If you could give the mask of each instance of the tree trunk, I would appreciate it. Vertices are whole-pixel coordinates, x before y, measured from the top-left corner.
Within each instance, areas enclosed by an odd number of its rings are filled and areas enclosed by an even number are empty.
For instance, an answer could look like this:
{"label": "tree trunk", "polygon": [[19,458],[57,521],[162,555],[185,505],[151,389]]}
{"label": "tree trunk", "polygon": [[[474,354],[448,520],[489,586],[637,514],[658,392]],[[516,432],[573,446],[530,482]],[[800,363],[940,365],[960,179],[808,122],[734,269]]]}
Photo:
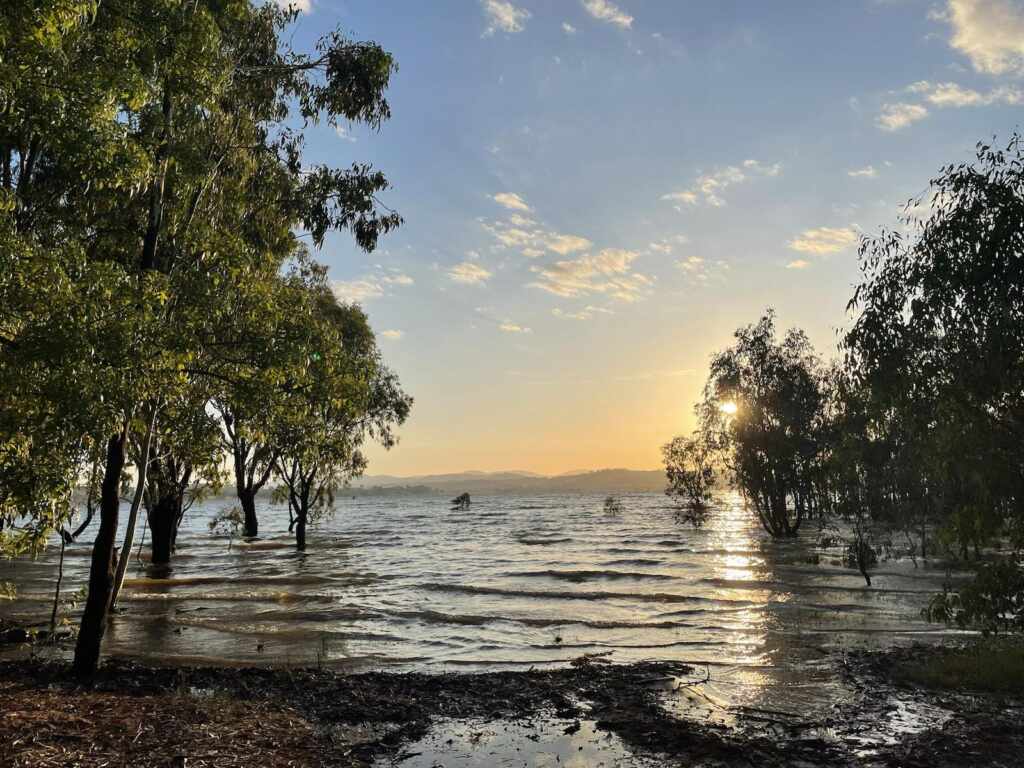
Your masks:
{"label": "tree trunk", "polygon": [[149,524],[151,532],[151,561],[153,565],[167,565],[170,561],[174,546],[181,503],[181,499],[176,492],[172,490],[158,498],[149,513]]}
{"label": "tree trunk", "polygon": [[255,502],[255,494],[251,489],[239,487],[238,491],[238,495],[244,515],[243,535],[248,538],[253,538],[258,536],[258,520],[256,515]]}
{"label": "tree trunk", "polygon": [[100,525],[93,548],[87,596],[76,646],[73,669],[78,677],[89,677],[94,674],[98,666],[102,640],[106,627],[110,596],[114,581],[117,555],[115,543],[119,517],[120,498],[119,494],[120,476],[125,464],[127,433],[126,429],[119,434],[110,437],[108,441],[100,501]]}
{"label": "tree trunk", "polygon": [[154,405],[143,444],[141,460],[138,467],[138,473],[137,484],[130,511],[123,544],[117,564],[113,588],[110,598],[110,611],[116,606],[116,602],[123,584],[131,552],[138,516],[145,490],[153,434],[157,417],[157,409]]}
{"label": "tree trunk", "polygon": [[307,509],[299,509],[297,516],[295,533],[296,537],[296,545],[298,551],[305,551],[306,547],[306,534],[308,514]]}

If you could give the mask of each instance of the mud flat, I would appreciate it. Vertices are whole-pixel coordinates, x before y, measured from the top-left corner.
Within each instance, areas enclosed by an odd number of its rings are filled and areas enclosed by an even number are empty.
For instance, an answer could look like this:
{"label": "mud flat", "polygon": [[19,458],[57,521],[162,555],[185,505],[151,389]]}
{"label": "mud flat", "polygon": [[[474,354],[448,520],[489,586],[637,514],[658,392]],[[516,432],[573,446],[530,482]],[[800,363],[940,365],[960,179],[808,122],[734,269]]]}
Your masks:
{"label": "mud flat", "polygon": [[62,663],[27,660],[0,663],[0,766],[179,766],[193,768],[243,766],[646,766],[1019,766],[1024,749],[1024,696],[1020,692],[996,695],[958,690],[937,691],[902,682],[898,671],[934,647],[832,656],[853,693],[827,715],[810,722],[793,712],[722,707],[701,693],[705,671],[677,663],[608,664],[599,658],[583,657],[564,669],[473,674],[367,673],[349,675],[319,670],[152,667],[114,660],[87,687],[74,681]]}

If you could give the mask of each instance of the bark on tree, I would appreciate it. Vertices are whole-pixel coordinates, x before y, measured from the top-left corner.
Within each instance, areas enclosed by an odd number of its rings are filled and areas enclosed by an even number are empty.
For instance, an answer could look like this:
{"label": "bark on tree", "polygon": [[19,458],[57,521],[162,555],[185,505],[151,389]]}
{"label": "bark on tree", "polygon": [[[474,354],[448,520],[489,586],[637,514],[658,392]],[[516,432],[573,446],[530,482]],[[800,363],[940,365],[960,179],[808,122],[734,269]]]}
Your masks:
{"label": "bark on tree", "polygon": [[91,677],[98,667],[101,645],[107,622],[109,603],[115,575],[117,554],[115,542],[119,518],[120,497],[119,493],[120,477],[125,464],[126,456],[127,426],[120,433],[108,439],[100,499],[100,526],[93,546],[87,595],[73,662],[73,671],[80,677]]}
{"label": "bark on tree", "polygon": [[113,610],[122,587],[131,553],[138,516],[144,494],[153,434],[157,417],[157,408],[154,406],[143,444],[140,464],[138,468],[138,475],[137,484],[129,514],[125,537],[116,568],[114,581],[110,599],[109,610]]}

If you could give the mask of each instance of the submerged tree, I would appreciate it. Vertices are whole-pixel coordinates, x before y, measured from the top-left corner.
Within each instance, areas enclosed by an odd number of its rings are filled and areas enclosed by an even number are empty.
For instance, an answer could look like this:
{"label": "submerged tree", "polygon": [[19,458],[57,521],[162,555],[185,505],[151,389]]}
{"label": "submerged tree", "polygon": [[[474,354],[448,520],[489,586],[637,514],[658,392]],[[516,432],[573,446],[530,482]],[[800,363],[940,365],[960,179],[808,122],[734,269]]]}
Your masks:
{"label": "submerged tree", "polygon": [[1024,437],[1024,254],[1024,144],[1016,134],[1003,149],[979,144],[975,163],[944,167],[923,198],[912,202],[902,222],[906,231],[889,231],[863,242],[861,251],[863,277],[849,306],[859,313],[845,341],[848,367],[870,393],[874,406],[866,429],[894,436],[897,465],[912,482],[896,482],[893,487],[904,527],[911,528],[926,519],[940,523],[940,535],[964,557],[1016,526],[1024,511],[1024,478],[1019,449]]}
{"label": "submerged tree", "polygon": [[395,444],[394,428],[404,422],[413,401],[401,391],[396,376],[384,366],[365,314],[356,306],[339,304],[326,285],[321,282],[299,288],[313,305],[309,338],[305,346],[310,356],[302,379],[296,381],[276,423],[272,443],[277,474],[281,482],[278,497],[287,500],[292,515],[297,548],[305,551],[308,526],[333,508],[335,492],[364,470],[366,461],[361,448],[368,437],[389,448]]}
{"label": "submerged tree", "polygon": [[714,454],[716,449],[698,432],[691,438],[677,437],[662,447],[663,458],[668,484],[665,494],[676,499],[682,504],[683,516],[686,520],[696,525],[702,524],[706,517],[716,479]]}
{"label": "submerged tree", "polygon": [[803,331],[789,330],[780,341],[776,339],[774,315],[770,310],[758,323],[735,331],[736,344],[713,357],[702,403],[696,408],[700,422],[700,440],[716,449],[736,485],[753,506],[764,529],[774,537],[794,536],[805,519],[819,511],[816,487],[822,453],[821,436],[824,397],[820,363]]}
{"label": "submerged tree", "polygon": [[[279,338],[271,298],[281,267],[296,256],[301,230],[318,246],[331,229],[348,228],[367,250],[401,220],[376,202],[386,178],[363,164],[344,169],[302,164],[303,127],[318,120],[354,119],[376,126],[391,114],[383,93],[395,65],[379,46],[329,34],[312,55],[292,50],[282,33],[296,13],[236,0],[181,3],[128,0],[65,2],[42,9],[27,0],[12,0],[0,10],[4,56],[0,63],[0,340],[0,506],[7,541],[21,548],[40,541],[71,514],[70,494],[90,455],[101,454],[99,519],[75,666],[82,675],[95,670],[119,566],[115,556],[122,477],[134,460],[137,509],[146,491],[159,495],[146,476],[156,463],[161,487],[180,485],[188,457],[165,451],[179,403],[202,409],[213,384],[243,388],[252,378],[276,379],[265,371]],[[241,314],[252,333],[243,339],[219,333]],[[163,470],[169,456],[178,465],[172,472]],[[157,447],[153,463],[146,446]]]}

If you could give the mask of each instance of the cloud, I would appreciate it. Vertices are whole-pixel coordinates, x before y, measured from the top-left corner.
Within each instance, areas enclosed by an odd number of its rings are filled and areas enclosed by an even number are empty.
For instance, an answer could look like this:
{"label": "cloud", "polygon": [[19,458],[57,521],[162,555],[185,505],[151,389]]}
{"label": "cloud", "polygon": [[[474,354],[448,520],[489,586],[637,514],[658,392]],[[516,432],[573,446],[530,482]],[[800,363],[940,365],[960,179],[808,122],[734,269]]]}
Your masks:
{"label": "cloud", "polygon": [[527,334],[532,332],[531,328],[509,321],[504,321],[498,325],[500,330],[507,333],[522,334]]}
{"label": "cloud", "polygon": [[561,26],[564,33],[568,35],[574,35],[577,33],[577,29],[574,26],[567,22],[563,22]]}
{"label": "cloud", "polygon": [[465,261],[454,266],[448,271],[448,275],[451,280],[458,283],[470,285],[483,285],[493,274],[488,270],[471,261]]}
{"label": "cloud", "polygon": [[[663,195],[662,200],[679,204],[696,205],[700,202],[716,207],[722,207],[727,203],[721,194],[728,188],[757,177],[775,177],[781,173],[782,166],[778,163],[767,165],[752,159],[743,162],[741,166],[729,166],[718,169],[711,173],[699,176],[692,186],[683,190]],[[681,209],[681,205],[676,205],[677,209]]]}
{"label": "cloud", "polygon": [[952,29],[950,45],[968,58],[975,70],[992,75],[1015,74],[1024,74],[1024,8],[1018,0],[949,0],[945,12],[936,17],[948,23]]}
{"label": "cloud", "polygon": [[515,193],[499,193],[492,196],[492,199],[500,205],[510,210],[526,212],[531,212],[530,206],[523,200],[521,196]]}
{"label": "cloud", "polygon": [[542,238],[545,246],[548,250],[564,256],[576,252],[588,249],[592,246],[592,242],[586,238],[578,236],[549,233],[543,233]]}
{"label": "cloud", "polygon": [[654,281],[648,276],[631,271],[633,261],[640,255],[636,252],[622,249],[605,249],[594,255],[587,254],[576,259],[559,261],[546,267],[535,266],[530,270],[539,276],[531,285],[556,295],[569,298],[594,294],[602,294],[623,302],[635,302],[644,296],[649,290]]}
{"label": "cloud", "polygon": [[501,248],[518,248],[525,257],[533,259],[540,257],[547,251],[563,256],[590,249],[593,244],[589,239],[581,236],[548,231],[531,220],[524,218],[514,213],[507,221],[489,222],[483,221],[482,225],[495,239]]}
{"label": "cloud", "polygon": [[806,230],[787,244],[789,248],[796,251],[818,255],[824,255],[838,252],[858,242],[858,234],[852,228],[838,228],[820,227]]}
{"label": "cloud", "polygon": [[626,13],[613,3],[608,0],[582,0],[582,5],[590,15],[596,19],[607,22],[625,29],[631,28],[634,18]]}
{"label": "cloud", "polygon": [[395,329],[388,329],[390,330],[385,330],[380,333],[381,336],[387,339],[396,341],[401,339],[404,335],[403,331]]}
{"label": "cloud", "polygon": [[511,34],[521,32],[525,27],[525,23],[531,16],[530,11],[518,7],[506,0],[480,0],[487,19],[488,25],[483,33],[482,37],[489,37],[499,30]]}
{"label": "cloud", "polygon": [[706,285],[714,278],[720,280],[724,279],[726,273],[731,267],[726,261],[718,260],[710,263],[701,257],[695,256],[690,256],[675,262],[676,267],[684,273],[692,285]]}
{"label": "cloud", "polygon": [[890,132],[900,130],[927,117],[929,113],[925,107],[918,104],[900,103],[883,105],[881,113],[876,119],[876,124],[882,129]]}
{"label": "cloud", "polygon": [[671,255],[676,245],[685,244],[689,242],[689,238],[684,235],[676,235],[671,237],[662,239],[656,242],[653,242],[648,245],[648,249],[652,252],[664,255]]}
{"label": "cloud", "polygon": [[289,6],[293,6],[302,13],[310,13],[312,10],[312,0],[275,0],[276,5],[283,10],[288,10]]}
{"label": "cloud", "polygon": [[797,259],[790,262],[786,265],[786,269],[792,269],[801,270],[806,268],[810,266],[810,262],[806,260],[802,259]]}
{"label": "cloud", "polygon": [[357,141],[357,138],[351,135],[348,128],[339,124],[340,125],[335,126],[335,131],[338,137],[343,140],[354,143]]}
{"label": "cloud", "polygon": [[[995,105],[1003,105],[1016,106],[1024,104],[1024,91],[1010,86],[999,86],[984,92],[964,87],[952,82],[934,83],[927,81],[918,81],[906,87],[905,92],[913,94],[923,100],[930,106],[938,109],[953,108],[980,107]],[[928,108],[921,104],[900,102],[893,104],[885,104],[880,115],[876,118],[876,122],[883,130],[894,131],[899,130],[928,116]]]}
{"label": "cloud", "polygon": [[872,164],[863,168],[851,170],[847,172],[847,175],[854,178],[875,178],[877,175],[877,171]]}
{"label": "cloud", "polygon": [[347,303],[363,303],[384,296],[392,286],[410,286],[414,284],[413,278],[393,268],[386,270],[381,269],[377,274],[369,274],[354,280],[346,281],[332,281],[331,286],[332,290],[338,300]]}
{"label": "cloud", "polygon": [[552,314],[556,317],[583,321],[591,319],[596,314],[603,314],[610,315],[615,313],[611,310],[603,307],[599,307],[592,305],[588,305],[580,310],[570,312],[557,308],[552,309]]}
{"label": "cloud", "polygon": [[908,92],[921,95],[927,102],[938,108],[957,108],[987,106],[998,104],[1014,106],[1024,103],[1024,91],[1007,86],[1000,86],[983,93],[973,89],[965,88],[956,83],[950,82],[932,84],[927,81],[919,81],[907,87]]}

